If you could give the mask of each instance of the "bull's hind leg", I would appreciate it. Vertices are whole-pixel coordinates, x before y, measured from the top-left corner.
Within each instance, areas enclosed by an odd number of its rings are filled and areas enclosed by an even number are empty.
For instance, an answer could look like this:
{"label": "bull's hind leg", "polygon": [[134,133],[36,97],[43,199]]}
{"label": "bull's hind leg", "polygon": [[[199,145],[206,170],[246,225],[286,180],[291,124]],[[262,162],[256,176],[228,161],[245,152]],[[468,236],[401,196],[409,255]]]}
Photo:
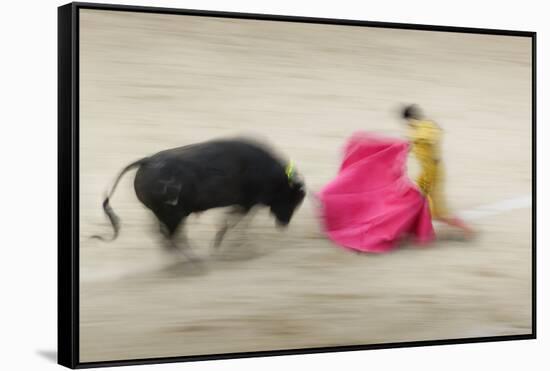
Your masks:
{"label": "bull's hind leg", "polygon": [[[184,226],[185,221],[185,217],[177,218],[173,216],[172,217],[160,219],[160,230],[166,240],[166,245],[165,245],[170,252],[174,252],[183,255],[187,259],[193,262],[197,262],[201,260],[193,253],[186,235],[182,230]],[[175,240],[177,235],[181,231],[183,247],[178,245]]]}

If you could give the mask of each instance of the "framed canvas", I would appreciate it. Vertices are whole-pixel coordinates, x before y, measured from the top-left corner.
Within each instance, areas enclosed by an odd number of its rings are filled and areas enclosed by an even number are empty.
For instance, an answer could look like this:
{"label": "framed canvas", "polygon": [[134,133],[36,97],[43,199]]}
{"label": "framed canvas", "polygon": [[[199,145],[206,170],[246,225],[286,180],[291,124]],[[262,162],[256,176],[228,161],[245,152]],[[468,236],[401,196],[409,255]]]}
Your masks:
{"label": "framed canvas", "polygon": [[140,364],[527,339],[536,338],[536,32],[453,27],[83,3],[71,3],[58,8],[58,226],[58,363],[71,368]]}

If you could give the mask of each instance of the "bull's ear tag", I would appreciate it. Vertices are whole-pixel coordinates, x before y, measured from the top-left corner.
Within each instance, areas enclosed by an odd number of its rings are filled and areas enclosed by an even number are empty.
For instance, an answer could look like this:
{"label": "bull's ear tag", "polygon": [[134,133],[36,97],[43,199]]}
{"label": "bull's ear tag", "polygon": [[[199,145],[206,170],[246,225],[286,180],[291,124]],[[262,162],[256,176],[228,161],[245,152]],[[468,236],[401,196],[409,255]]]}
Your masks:
{"label": "bull's ear tag", "polygon": [[285,172],[288,179],[289,183],[292,183],[295,173],[294,165],[293,161],[290,161],[287,165],[285,169]]}

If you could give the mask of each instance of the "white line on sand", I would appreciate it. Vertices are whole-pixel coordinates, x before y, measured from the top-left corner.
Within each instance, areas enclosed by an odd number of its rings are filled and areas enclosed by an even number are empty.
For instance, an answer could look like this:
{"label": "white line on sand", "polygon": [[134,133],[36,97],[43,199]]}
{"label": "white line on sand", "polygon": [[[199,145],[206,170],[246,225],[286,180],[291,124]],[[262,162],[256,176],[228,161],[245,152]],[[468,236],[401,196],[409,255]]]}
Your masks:
{"label": "white line on sand", "polygon": [[483,218],[500,214],[504,212],[531,207],[532,205],[532,195],[525,195],[505,200],[496,202],[491,204],[484,205],[465,211],[459,212],[459,215],[466,220],[475,220]]}

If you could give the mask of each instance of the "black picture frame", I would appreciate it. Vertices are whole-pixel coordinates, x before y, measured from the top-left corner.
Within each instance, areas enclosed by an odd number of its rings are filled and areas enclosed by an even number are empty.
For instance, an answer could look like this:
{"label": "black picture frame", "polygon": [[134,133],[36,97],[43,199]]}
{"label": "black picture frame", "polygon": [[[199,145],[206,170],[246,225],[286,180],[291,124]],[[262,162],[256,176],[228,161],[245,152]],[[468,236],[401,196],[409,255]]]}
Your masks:
{"label": "black picture frame", "polygon": [[[536,200],[536,32],[475,28],[379,22],[275,15],[163,8],[76,2],[65,5],[58,8],[58,363],[69,368],[82,368],[192,361],[332,352],[453,344],[535,339],[536,333]],[[378,344],[264,351],[205,355],[92,362],[80,362],[79,355],[79,166],[79,15],[80,9],[90,9],[129,12],[154,13],[287,22],[309,23],[361,27],[370,27],[495,35],[504,35],[531,38],[532,45],[532,222],[532,333],[523,335],[478,337],[454,339],[388,343]]]}

